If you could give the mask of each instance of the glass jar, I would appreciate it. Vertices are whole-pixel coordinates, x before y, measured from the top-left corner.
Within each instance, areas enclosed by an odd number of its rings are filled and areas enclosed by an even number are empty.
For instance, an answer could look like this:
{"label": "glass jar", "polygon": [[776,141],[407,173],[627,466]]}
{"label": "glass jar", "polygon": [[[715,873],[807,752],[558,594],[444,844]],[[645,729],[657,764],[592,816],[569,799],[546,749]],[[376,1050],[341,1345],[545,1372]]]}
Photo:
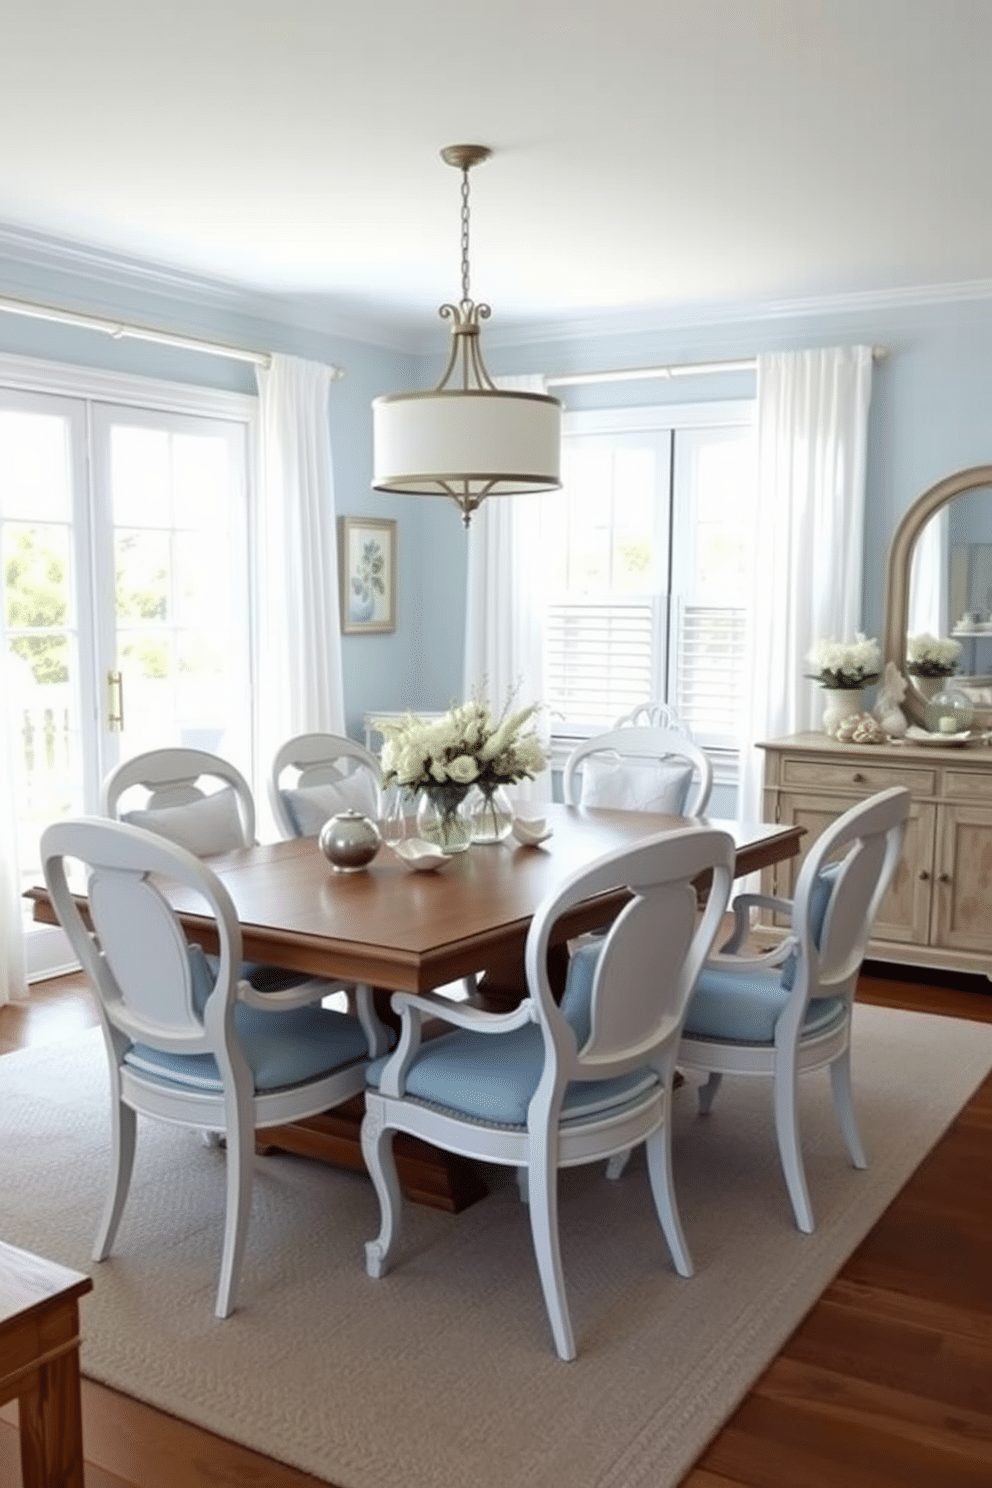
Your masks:
{"label": "glass jar", "polygon": [[477,784],[469,800],[469,813],[473,844],[494,844],[504,841],[511,834],[513,819],[513,808],[505,788],[499,783]]}
{"label": "glass jar", "polygon": [[460,853],[468,848],[472,839],[471,823],[466,808],[466,800],[470,787],[450,784],[425,787],[421,790],[418,802],[416,818],[418,836],[440,849],[446,855]]}

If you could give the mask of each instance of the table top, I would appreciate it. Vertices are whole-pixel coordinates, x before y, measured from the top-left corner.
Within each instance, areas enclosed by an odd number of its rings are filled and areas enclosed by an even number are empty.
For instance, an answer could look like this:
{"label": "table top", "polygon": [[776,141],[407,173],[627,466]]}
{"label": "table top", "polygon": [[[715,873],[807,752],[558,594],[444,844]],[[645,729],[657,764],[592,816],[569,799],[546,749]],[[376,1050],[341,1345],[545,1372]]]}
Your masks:
{"label": "table top", "polygon": [[[333,871],[312,837],[250,848],[209,860],[231,896],[241,922],[245,956],[309,973],[410,991],[423,991],[476,972],[521,950],[535,908],[570,872],[607,852],[659,831],[713,825],[729,832],[737,845],[738,876],[796,854],[803,829],[790,825],[754,824],[708,819],[701,822],[654,814],[553,805],[540,807],[553,830],[551,837],[538,847],[524,847],[512,839],[498,845],[478,845],[454,857],[435,872],[413,872],[385,845],[365,871],[344,874]],[[197,916],[197,900],[190,891],[170,888],[169,895],[188,930],[211,949],[208,924]],[[601,903],[570,915],[566,931],[571,935],[604,922]]]}

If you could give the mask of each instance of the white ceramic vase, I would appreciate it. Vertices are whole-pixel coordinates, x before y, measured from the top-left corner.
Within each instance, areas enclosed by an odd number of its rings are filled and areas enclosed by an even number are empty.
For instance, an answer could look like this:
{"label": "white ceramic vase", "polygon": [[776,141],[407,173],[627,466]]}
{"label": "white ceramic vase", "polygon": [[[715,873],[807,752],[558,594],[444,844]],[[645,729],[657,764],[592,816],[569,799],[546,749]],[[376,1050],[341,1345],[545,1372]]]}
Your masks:
{"label": "white ceramic vase", "polygon": [[822,726],[825,732],[832,735],[843,722],[850,717],[861,714],[864,710],[863,688],[824,688],[825,702]]}

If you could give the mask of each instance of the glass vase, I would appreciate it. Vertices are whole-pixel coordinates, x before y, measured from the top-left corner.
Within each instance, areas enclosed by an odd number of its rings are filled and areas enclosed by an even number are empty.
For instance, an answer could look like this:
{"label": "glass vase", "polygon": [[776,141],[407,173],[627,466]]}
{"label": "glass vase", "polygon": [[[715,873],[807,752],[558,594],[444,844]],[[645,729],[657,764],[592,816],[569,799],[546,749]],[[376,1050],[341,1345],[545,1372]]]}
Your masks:
{"label": "glass vase", "polygon": [[471,823],[466,807],[466,799],[470,787],[455,785],[439,785],[423,788],[419,796],[416,819],[418,836],[440,849],[446,855],[460,853],[468,848],[472,839]]}
{"label": "glass vase", "polygon": [[477,784],[468,804],[473,844],[495,844],[503,841],[510,835],[513,819],[513,808],[505,789],[499,784]]}

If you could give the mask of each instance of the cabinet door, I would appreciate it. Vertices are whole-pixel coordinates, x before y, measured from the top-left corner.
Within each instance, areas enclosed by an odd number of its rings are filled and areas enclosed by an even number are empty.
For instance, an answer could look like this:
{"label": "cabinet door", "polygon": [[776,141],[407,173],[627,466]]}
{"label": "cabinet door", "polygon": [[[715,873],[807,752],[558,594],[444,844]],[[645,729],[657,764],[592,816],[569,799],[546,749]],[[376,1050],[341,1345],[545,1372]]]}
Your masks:
{"label": "cabinet door", "polygon": [[934,945],[943,948],[992,952],[992,807],[964,804],[940,806],[934,913],[932,940]]}
{"label": "cabinet door", "polygon": [[[892,884],[882,904],[872,932],[872,941],[886,941],[904,944],[926,945],[930,926],[936,811],[934,804],[912,801],[902,857]],[[780,865],[776,893],[791,898],[796,877],[809,847],[835,820],[856,802],[851,796],[783,793],[780,797],[780,819],[806,828],[800,855]],[[990,834],[989,849],[992,853],[992,838]]]}

